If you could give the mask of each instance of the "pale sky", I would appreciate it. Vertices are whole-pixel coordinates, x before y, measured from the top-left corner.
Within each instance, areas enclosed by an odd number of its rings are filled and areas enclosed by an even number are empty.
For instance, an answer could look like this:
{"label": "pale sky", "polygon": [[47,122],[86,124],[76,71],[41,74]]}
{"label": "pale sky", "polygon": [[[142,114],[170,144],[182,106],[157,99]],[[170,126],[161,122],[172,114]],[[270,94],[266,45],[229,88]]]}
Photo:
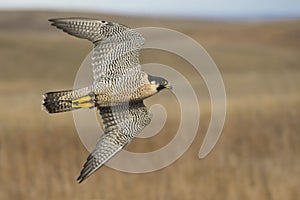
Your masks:
{"label": "pale sky", "polygon": [[290,17],[300,17],[300,0],[7,0],[0,0],[0,9],[49,9],[88,11],[110,12],[122,14],[153,15],[178,16],[197,17],[256,17],[261,18],[265,16],[270,17],[279,17],[283,16]]}

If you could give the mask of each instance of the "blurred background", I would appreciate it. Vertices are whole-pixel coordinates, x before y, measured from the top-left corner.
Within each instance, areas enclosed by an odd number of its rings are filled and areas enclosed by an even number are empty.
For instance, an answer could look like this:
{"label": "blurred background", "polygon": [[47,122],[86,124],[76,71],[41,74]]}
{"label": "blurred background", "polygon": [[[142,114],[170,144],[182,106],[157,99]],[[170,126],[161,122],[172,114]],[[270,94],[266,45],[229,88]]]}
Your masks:
{"label": "blurred background", "polygon": [[[167,0],[163,1],[129,0],[91,0],[81,1],[77,0],[53,1],[16,0],[6,1],[0,0],[0,7],[0,179],[0,199],[193,199],[292,199],[299,199],[300,156],[300,66],[300,1],[294,0],[231,0],[225,1]],[[47,20],[51,18],[71,16],[89,17],[121,23],[134,28],[149,26],[157,26],[177,30],[193,38],[205,48],[216,63],[223,77],[227,94],[227,118],[221,138],[211,153],[203,160],[198,160],[198,152],[210,120],[210,101],[204,82],[193,70],[192,66],[183,59],[164,52],[148,50],[141,52],[141,63],[156,62],[173,67],[185,75],[198,93],[201,114],[200,129],[192,145],[182,157],[170,166],[161,170],[145,174],[130,174],[116,171],[105,166],[80,185],[75,181],[88,154],[77,135],[71,113],[49,115],[41,110],[41,95],[47,91],[72,88],[76,73],[81,63],[93,46],[86,41],[73,38],[50,26]],[[148,152],[164,146],[174,137],[181,117],[175,113],[170,116],[161,132],[152,138],[136,140],[125,149],[136,152]],[[178,102],[165,100],[169,97],[174,99],[167,91],[150,99],[148,103],[162,102],[168,111],[178,112]]]}

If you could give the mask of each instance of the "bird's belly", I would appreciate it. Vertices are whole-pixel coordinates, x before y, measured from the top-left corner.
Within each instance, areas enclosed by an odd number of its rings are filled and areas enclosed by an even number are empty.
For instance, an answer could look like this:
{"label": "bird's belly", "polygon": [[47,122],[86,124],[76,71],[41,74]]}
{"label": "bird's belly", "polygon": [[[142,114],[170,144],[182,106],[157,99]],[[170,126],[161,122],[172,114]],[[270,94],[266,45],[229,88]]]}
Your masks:
{"label": "bird's belly", "polygon": [[151,87],[151,86],[144,85],[140,87],[133,91],[123,91],[119,92],[109,91],[102,93],[97,94],[96,97],[96,105],[102,107],[104,107],[119,104],[128,102],[133,101],[137,101],[142,100],[155,94],[157,91],[156,89]]}

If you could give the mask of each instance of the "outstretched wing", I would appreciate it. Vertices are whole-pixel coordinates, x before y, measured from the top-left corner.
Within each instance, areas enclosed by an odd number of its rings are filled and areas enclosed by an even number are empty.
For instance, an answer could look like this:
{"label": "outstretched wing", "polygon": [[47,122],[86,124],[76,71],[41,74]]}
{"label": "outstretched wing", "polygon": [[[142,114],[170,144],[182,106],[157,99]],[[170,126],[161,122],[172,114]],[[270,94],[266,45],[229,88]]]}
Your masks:
{"label": "outstretched wing", "polygon": [[129,77],[138,74],[142,73],[142,71],[139,60],[139,52],[141,48],[144,43],[144,39],[141,34],[131,29],[127,30],[112,36],[102,41],[94,47],[92,57],[92,61],[94,80],[94,84],[100,83],[108,85],[110,81],[115,80],[120,77]]}
{"label": "outstretched wing", "polygon": [[145,106],[141,100],[141,102],[118,105],[110,107],[99,107],[101,117],[104,125],[104,134],[100,138],[96,145],[95,149],[93,151],[88,157],[86,162],[78,178],[79,183],[83,181],[98,169],[116,154],[124,147],[151,122],[151,114],[149,110]]}
{"label": "outstretched wing", "polygon": [[55,19],[48,19],[51,23],[51,25],[55,26],[59,29],[61,29],[65,32],[73,36],[80,38],[86,39],[94,43],[96,43],[109,37],[119,32],[121,32],[128,29],[126,26],[111,22],[107,22],[102,20],[95,19],[81,18],[57,18]]}
{"label": "outstretched wing", "polygon": [[121,76],[130,76],[133,74],[143,73],[142,72],[139,60],[139,51],[144,43],[144,39],[141,34],[134,30],[120,24],[93,19],[77,18],[63,18],[59,19],[50,19],[53,25],[71,35],[81,38],[87,39],[95,44],[92,56],[92,62],[94,78],[94,85],[101,84],[109,85],[110,82]]}

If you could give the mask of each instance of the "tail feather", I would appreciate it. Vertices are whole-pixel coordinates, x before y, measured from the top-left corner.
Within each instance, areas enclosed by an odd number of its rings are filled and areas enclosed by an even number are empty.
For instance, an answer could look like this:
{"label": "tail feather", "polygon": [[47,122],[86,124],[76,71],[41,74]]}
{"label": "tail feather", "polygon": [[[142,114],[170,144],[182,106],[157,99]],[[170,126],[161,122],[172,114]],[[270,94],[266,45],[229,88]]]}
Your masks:
{"label": "tail feather", "polygon": [[45,93],[43,96],[43,106],[48,113],[57,113],[70,111],[81,108],[91,108],[95,107],[95,95],[92,91],[88,93],[88,88],[82,88],[84,89],[74,90],[68,90],[52,92]]}
{"label": "tail feather", "polygon": [[72,105],[73,94],[72,90],[65,90],[63,91],[49,92],[44,94],[43,97],[43,105],[45,109],[48,113],[57,113],[70,111],[75,109],[77,108],[73,108]]}

